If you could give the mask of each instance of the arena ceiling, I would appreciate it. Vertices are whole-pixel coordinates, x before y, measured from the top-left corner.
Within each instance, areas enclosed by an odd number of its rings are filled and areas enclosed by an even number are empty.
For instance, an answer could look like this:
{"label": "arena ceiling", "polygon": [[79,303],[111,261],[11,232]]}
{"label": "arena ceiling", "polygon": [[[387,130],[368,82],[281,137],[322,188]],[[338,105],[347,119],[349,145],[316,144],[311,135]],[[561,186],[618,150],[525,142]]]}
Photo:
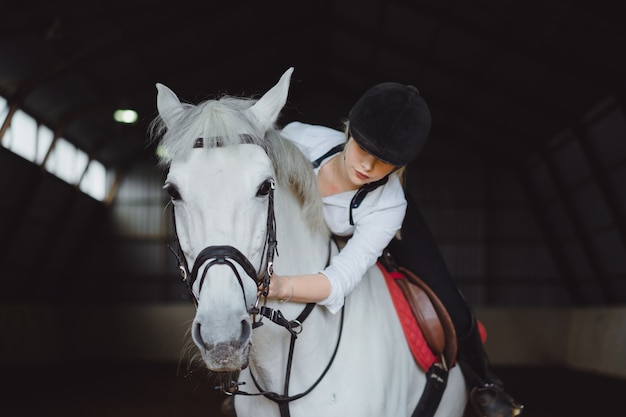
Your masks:
{"label": "arena ceiling", "polygon": [[[22,109],[111,168],[125,167],[151,157],[152,149],[146,143],[146,127],[155,114],[155,82],[162,82],[173,89],[184,100],[193,102],[222,93],[257,96],[273,85],[288,67],[295,66],[289,101],[282,120],[296,119],[336,126],[362,91],[378,82],[393,80],[416,85],[428,101],[434,119],[433,134],[496,159],[514,162],[542,149],[561,130],[576,125],[586,112],[608,97],[624,102],[625,80],[626,3],[553,0],[516,1],[404,0],[360,0],[244,1],[234,2],[141,0],[53,1],[4,1],[0,15],[0,93],[12,105]],[[131,126],[116,124],[111,115],[117,107],[131,107],[139,112],[139,122]]]}

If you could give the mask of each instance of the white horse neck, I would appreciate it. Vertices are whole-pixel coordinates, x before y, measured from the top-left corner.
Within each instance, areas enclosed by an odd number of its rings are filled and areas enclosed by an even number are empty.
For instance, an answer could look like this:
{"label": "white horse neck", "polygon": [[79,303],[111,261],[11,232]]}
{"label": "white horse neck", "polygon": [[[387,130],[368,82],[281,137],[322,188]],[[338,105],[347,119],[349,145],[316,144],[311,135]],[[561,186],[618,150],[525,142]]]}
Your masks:
{"label": "white horse neck", "polygon": [[323,269],[327,265],[329,254],[329,236],[326,230],[313,230],[310,219],[305,219],[301,205],[292,193],[279,189],[276,194],[275,209],[277,237],[278,243],[278,255],[275,259],[275,269],[279,275],[295,275],[315,273]]}

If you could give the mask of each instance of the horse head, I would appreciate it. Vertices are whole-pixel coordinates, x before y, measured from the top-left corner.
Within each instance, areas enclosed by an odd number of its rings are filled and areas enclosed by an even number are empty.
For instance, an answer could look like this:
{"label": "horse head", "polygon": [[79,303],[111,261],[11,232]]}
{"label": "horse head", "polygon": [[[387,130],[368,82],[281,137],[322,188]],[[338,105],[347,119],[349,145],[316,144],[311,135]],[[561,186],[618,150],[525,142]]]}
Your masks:
{"label": "horse head", "polygon": [[259,284],[271,266],[276,236],[273,197],[275,188],[285,184],[304,183],[293,179],[293,174],[281,174],[285,169],[277,170],[277,165],[300,165],[307,191],[301,187],[299,194],[316,193],[313,174],[306,160],[285,156],[285,149],[294,151],[295,147],[279,136],[274,126],[280,111],[286,102],[292,68],[284,73],[279,82],[258,100],[224,97],[194,105],[182,103],[170,89],[158,83],[157,105],[160,117],[155,123],[155,128],[161,135],[162,163],[170,167],[164,187],[170,196],[175,216],[175,227],[181,252],[180,256],[197,309],[192,325],[191,335],[209,369],[218,372],[236,371],[247,367],[252,331],[251,313],[258,302],[257,293]]}

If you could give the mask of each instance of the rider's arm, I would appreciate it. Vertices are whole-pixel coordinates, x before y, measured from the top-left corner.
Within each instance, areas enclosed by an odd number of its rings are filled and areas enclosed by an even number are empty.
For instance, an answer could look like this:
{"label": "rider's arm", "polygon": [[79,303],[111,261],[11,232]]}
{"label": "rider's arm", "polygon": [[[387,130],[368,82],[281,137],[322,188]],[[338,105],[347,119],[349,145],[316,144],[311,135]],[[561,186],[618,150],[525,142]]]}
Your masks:
{"label": "rider's arm", "polygon": [[271,278],[271,282],[268,297],[286,301],[306,303],[313,302],[319,302],[325,300],[331,294],[331,285],[327,277],[322,273],[298,275],[280,275],[274,274]]}
{"label": "rider's arm", "polygon": [[354,289],[368,269],[375,264],[377,260],[401,226],[406,209],[406,202],[403,197],[390,200],[384,200],[372,207],[362,207],[354,211],[355,223],[355,228],[352,236],[341,251],[331,259],[330,265],[320,273],[294,276],[274,275],[271,280],[269,297],[298,302],[315,302],[326,306],[333,314],[341,309],[345,297]]}

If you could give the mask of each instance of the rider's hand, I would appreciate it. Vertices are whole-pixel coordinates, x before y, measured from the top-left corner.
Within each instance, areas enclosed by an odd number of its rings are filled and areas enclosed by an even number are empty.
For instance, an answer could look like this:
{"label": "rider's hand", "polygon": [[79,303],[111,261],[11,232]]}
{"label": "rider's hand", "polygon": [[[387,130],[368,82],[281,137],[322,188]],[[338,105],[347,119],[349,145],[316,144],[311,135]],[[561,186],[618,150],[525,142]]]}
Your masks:
{"label": "rider's hand", "polygon": [[291,276],[287,276],[279,275],[274,272],[270,278],[269,292],[267,297],[271,299],[277,299],[285,302],[290,300],[293,296],[293,282]]}

